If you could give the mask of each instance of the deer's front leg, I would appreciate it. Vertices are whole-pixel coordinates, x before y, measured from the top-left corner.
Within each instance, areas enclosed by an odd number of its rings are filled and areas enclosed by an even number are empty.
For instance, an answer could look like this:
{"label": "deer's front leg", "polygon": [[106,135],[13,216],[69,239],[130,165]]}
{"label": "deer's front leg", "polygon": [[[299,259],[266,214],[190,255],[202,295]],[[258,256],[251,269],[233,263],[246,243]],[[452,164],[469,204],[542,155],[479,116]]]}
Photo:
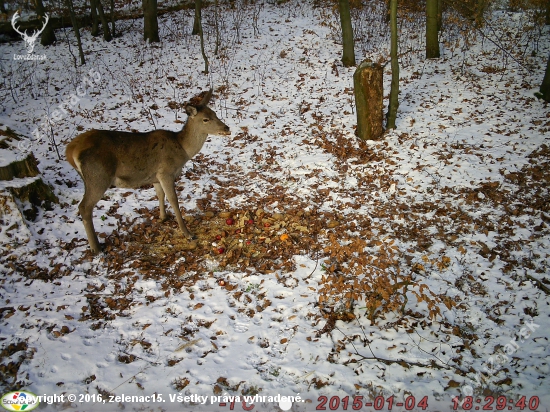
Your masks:
{"label": "deer's front leg", "polygon": [[[159,181],[162,189],[174,211],[175,216],[179,226],[184,235],[188,240],[193,239],[193,235],[188,230],[180,212],[179,205],[175,189],[174,181],[172,176],[167,176],[159,176]],[[162,214],[162,208],[161,211]]]}

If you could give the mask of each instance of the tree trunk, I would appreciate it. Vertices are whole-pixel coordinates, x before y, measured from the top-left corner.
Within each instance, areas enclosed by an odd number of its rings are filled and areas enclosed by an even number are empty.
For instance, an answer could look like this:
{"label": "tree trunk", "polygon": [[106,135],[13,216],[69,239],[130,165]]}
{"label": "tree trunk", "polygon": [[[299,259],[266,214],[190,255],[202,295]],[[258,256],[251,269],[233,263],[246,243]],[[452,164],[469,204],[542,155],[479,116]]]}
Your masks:
{"label": "tree trunk", "polygon": [[[51,210],[52,203],[58,203],[58,200],[48,185],[44,183],[40,175],[36,160],[31,151],[24,156],[18,156],[16,160],[9,163],[4,163],[0,162],[0,180],[2,183],[0,191],[0,217],[4,214],[9,214],[13,215],[13,209],[19,209],[20,218],[24,224],[23,215],[29,220],[33,220],[38,214],[38,208],[40,207]],[[16,141],[22,144],[24,137],[15,134],[11,129],[4,131],[0,131],[0,136],[4,137],[0,142],[0,148],[16,153],[21,151],[16,145]],[[30,207],[22,211],[23,202],[30,202]],[[15,202],[14,198],[18,198],[19,202]]]}
{"label": "tree trunk", "polygon": [[[51,24],[45,25],[45,27],[41,35],[41,45],[46,46],[53,44],[57,40],[55,34],[54,30]],[[36,12],[38,16],[43,17],[46,13],[42,0],[35,0],[35,6]]]}
{"label": "tree trunk", "polygon": [[391,39],[391,47],[390,51],[391,57],[391,65],[392,77],[389,102],[387,117],[387,128],[395,129],[396,125],[397,110],[399,103],[399,74],[398,51],[398,37],[397,14],[397,6],[398,0],[390,0],[390,17]]}
{"label": "tree trunk", "polygon": [[98,0],[90,0],[91,19],[92,21],[91,34],[94,38],[95,37],[99,35],[99,19],[97,13],[97,4],[96,4]]}
{"label": "tree trunk", "polygon": [[443,0],[437,0],[437,5],[438,9],[437,14],[437,28],[438,32],[441,32],[442,28],[443,20],[443,9],[442,11],[443,4]]}
{"label": "tree trunk", "polygon": [[144,15],[144,40],[151,42],[160,42],[158,31],[157,8],[157,0],[142,0],[142,3]]}
{"label": "tree trunk", "polygon": [[109,26],[108,21],[105,14],[103,5],[101,0],[96,0],[97,9],[98,13],[102,26],[103,34],[105,42],[106,41],[110,41],[113,39],[112,38]]}
{"label": "tree trunk", "polygon": [[202,26],[201,15],[202,0],[195,0],[195,21],[198,22],[198,32],[200,39],[201,51],[205,64],[205,68],[204,73],[207,74],[209,73],[209,63],[208,58],[205,51],[204,44],[204,38]]}
{"label": "tree trunk", "polygon": [[77,43],[79,51],[79,55],[81,63],[81,65],[85,65],[85,60],[78,24],[74,10],[73,0],[65,0],[67,8],[68,8],[71,20],[74,30],[77,41]]}
{"label": "tree trunk", "polygon": [[379,65],[368,60],[360,64],[353,76],[357,118],[357,136],[364,140],[376,140],[382,137],[384,131],[383,124],[383,68]]}
{"label": "tree trunk", "polygon": [[114,0],[110,0],[110,8],[111,28],[111,34],[113,38],[116,37],[115,22],[115,7]]}
{"label": "tree trunk", "polygon": [[218,0],[214,0],[214,9],[215,29],[215,33],[216,37],[215,44],[214,55],[218,55],[219,48],[221,43],[221,39],[219,25],[219,7]]}
{"label": "tree trunk", "polygon": [[436,58],[440,58],[440,52],[438,38],[438,4],[439,0],[426,0],[426,59]]}
{"label": "tree trunk", "polygon": [[545,74],[542,83],[540,87],[540,92],[541,96],[546,102],[550,102],[550,54],[548,59]]}
{"label": "tree trunk", "polygon": [[200,33],[201,20],[202,16],[201,14],[202,4],[202,0],[196,0],[195,3],[195,13],[193,26],[192,35],[199,35]]}
{"label": "tree trunk", "polygon": [[343,49],[342,62],[345,67],[350,67],[355,65],[354,42],[353,30],[352,25],[350,11],[350,7],[349,0],[339,0],[338,4],[339,6],[339,10],[342,33],[343,41]]}

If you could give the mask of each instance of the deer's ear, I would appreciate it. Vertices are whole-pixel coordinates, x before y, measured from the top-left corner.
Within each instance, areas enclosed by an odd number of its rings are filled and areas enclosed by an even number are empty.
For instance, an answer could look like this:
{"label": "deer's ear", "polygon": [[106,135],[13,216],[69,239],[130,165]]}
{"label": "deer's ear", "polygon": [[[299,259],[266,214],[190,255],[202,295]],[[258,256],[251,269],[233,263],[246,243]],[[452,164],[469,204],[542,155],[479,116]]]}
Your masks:
{"label": "deer's ear", "polygon": [[186,105],[185,108],[186,113],[191,117],[193,117],[197,115],[197,110],[194,106],[188,105]]}
{"label": "deer's ear", "polygon": [[213,89],[211,87],[208,92],[206,94],[202,99],[200,103],[199,102],[199,107],[206,107],[208,104],[211,98],[213,93]]}

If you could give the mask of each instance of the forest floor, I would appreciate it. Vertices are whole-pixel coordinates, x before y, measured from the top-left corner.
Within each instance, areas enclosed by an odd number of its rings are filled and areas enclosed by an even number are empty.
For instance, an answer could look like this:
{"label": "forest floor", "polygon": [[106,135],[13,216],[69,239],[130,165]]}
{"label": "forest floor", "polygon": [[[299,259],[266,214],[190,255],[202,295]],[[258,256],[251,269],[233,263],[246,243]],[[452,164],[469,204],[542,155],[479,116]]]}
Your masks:
{"label": "forest floor", "polygon": [[[37,210],[34,221],[21,220],[16,211],[29,205],[5,204],[0,234],[0,392],[25,389],[37,394],[65,394],[63,401],[47,406],[48,410],[227,410],[223,397],[239,396],[235,409],[254,403],[257,410],[288,409],[271,398],[242,399],[246,396],[299,396],[291,410],[350,409],[357,399],[389,411],[391,398],[417,410],[450,410],[468,394],[481,406],[509,406],[514,410],[549,410],[550,250],[550,107],[535,98],[550,49],[548,27],[531,55],[506,55],[480,37],[464,51],[450,40],[443,47],[442,59],[424,61],[420,52],[402,57],[400,104],[396,128],[379,141],[361,142],[354,136],[353,69],[342,67],[329,11],[292,3],[259,8],[252,25],[235,11],[228,10],[221,55],[213,56],[213,32],[209,38],[210,74],[205,76],[198,40],[189,34],[191,13],[162,15],[160,22],[162,45],[143,45],[139,20],[122,28],[123,35],[107,44],[82,32],[88,65],[74,68],[72,50],[63,42],[46,49],[36,46],[36,54],[48,54],[46,62],[5,61],[1,69],[4,82],[1,124],[26,137],[82,84],[88,85],[86,95],[68,109],[70,114],[52,124],[50,140],[30,141],[44,177],[61,201],[50,210]],[[65,159],[57,160],[53,143],[63,152],[65,144],[81,131],[93,128],[145,131],[155,128],[178,130],[185,119],[182,103],[214,85],[213,109],[233,131],[230,137],[212,136],[177,181],[180,206],[197,241],[191,243],[182,236],[174,219],[161,223],[154,189],[110,189],[94,210],[95,226],[105,250],[98,256],[91,255],[77,207],[85,187]],[[386,28],[358,49],[359,59],[387,56],[388,36]],[[513,33],[522,32],[523,13],[493,12],[492,25]],[[402,24],[403,49],[421,49],[423,36],[415,25]],[[22,43],[0,45],[4,56],[22,53]],[[157,402],[143,399],[102,401],[119,395],[154,396]],[[389,92],[389,64],[384,76],[384,89]]]}

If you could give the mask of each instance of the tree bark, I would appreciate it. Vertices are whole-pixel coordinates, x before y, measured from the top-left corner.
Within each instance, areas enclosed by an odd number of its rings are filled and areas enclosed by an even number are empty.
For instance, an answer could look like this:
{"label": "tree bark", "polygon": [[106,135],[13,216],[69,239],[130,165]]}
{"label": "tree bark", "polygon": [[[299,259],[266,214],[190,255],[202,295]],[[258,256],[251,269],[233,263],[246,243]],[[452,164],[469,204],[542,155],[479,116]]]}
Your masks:
{"label": "tree bark", "polygon": [[157,0],[142,0],[143,9],[144,15],[144,40],[151,42],[160,42],[158,31],[157,8]]}
{"label": "tree bark", "polygon": [[110,9],[111,27],[111,34],[113,38],[116,37],[115,22],[115,7],[114,0],[110,0]]}
{"label": "tree bark", "polygon": [[541,96],[546,102],[550,102],[550,54],[549,57],[547,61],[547,64],[545,74],[542,83],[540,87],[540,92]]}
{"label": "tree bark", "polygon": [[357,135],[360,139],[367,140],[376,140],[381,138],[384,132],[383,123],[383,68],[379,65],[368,60],[360,64],[353,76],[357,118]]}
{"label": "tree bark", "polygon": [[[53,44],[57,40],[55,34],[54,30],[51,24],[47,24],[43,31],[41,35],[41,45],[46,46]],[[35,0],[35,7],[37,15],[41,17],[45,15],[46,11],[44,6],[42,0]]]}
{"label": "tree bark", "polygon": [[214,0],[214,9],[215,29],[215,33],[216,37],[215,44],[214,55],[218,55],[219,48],[221,43],[221,39],[219,25],[219,4],[218,0]]}
{"label": "tree bark", "polygon": [[201,16],[202,0],[195,0],[195,22],[198,22],[197,26],[200,39],[201,51],[205,64],[205,68],[204,73],[207,74],[209,73],[209,63],[208,58],[205,51],[204,44],[204,36],[202,26]]}
{"label": "tree bark", "polygon": [[112,39],[108,21],[105,14],[103,5],[101,0],[95,0],[96,6],[97,6],[97,10],[102,27],[104,40],[107,41],[111,41]]}
{"label": "tree bark", "polygon": [[[23,202],[28,201],[32,204],[32,209],[36,212],[36,208],[44,206],[49,209],[52,203],[58,203],[58,200],[48,185],[44,183],[40,176],[40,173],[37,166],[37,162],[33,154],[29,153],[24,159],[15,161],[0,168],[0,181],[4,181],[3,185],[12,196],[17,198]],[[29,213],[29,215],[35,215],[36,213]],[[32,176],[36,178],[31,180]],[[25,181],[22,185],[21,181]],[[2,214],[0,209],[0,215]]]}
{"label": "tree bark", "polygon": [[438,4],[439,0],[426,0],[426,59],[436,58],[440,58],[440,52],[438,38]]}
{"label": "tree bark", "polygon": [[91,34],[94,38],[95,37],[99,35],[99,20],[97,12],[97,4],[96,4],[98,0],[90,0],[91,19],[92,21]]}
{"label": "tree bark", "polygon": [[350,67],[355,65],[354,42],[353,30],[352,26],[349,0],[339,0],[338,4],[339,6],[339,10],[342,33],[343,43],[343,49],[342,62],[345,67]]}
{"label": "tree bark", "polygon": [[443,9],[442,11],[443,4],[443,0],[437,0],[438,6],[437,4],[438,9],[437,14],[437,28],[438,32],[441,32],[442,28],[443,20]]}
{"label": "tree bark", "polygon": [[85,59],[80,35],[78,22],[74,11],[74,7],[73,0],[65,0],[67,8],[68,8],[71,20],[74,30],[77,41],[78,48],[81,65],[85,65]]}
{"label": "tree bark", "polygon": [[202,7],[202,0],[195,0],[195,13],[193,26],[192,35],[198,35],[200,34],[200,30],[202,15],[201,11]]}
{"label": "tree bark", "polygon": [[396,120],[399,101],[399,74],[398,51],[398,37],[397,14],[397,6],[398,0],[390,0],[390,17],[391,39],[391,46],[390,50],[391,58],[391,65],[392,77],[389,102],[387,117],[387,128],[396,129]]}

